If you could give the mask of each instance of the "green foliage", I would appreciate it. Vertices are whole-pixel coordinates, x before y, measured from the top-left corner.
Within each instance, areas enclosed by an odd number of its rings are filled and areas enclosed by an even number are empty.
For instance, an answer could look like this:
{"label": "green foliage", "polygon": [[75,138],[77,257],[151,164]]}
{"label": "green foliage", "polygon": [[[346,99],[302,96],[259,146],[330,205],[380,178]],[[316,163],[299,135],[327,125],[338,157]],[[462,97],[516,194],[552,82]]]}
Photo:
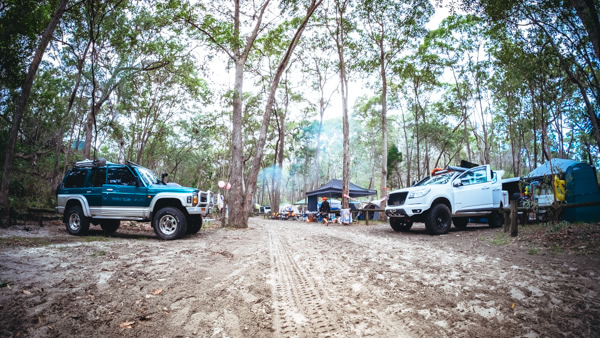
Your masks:
{"label": "green foliage", "polygon": [[[396,145],[392,144],[388,150],[388,165],[387,170],[388,178],[387,176],[388,181],[392,181],[392,177],[397,176],[400,163],[403,161],[402,154],[398,149]],[[401,184],[397,183],[397,187]]]}
{"label": "green foliage", "polygon": [[[333,38],[340,29],[347,35],[343,51],[347,57],[351,93],[359,95],[353,103],[350,119],[350,172],[352,182],[367,187],[380,179],[382,152],[382,67],[387,80],[388,180],[392,186],[404,186],[433,169],[471,158],[473,162],[487,162],[518,177],[546,160],[545,155],[599,163],[599,153],[587,104],[598,115],[599,62],[586,30],[570,4],[548,0],[532,3],[520,1],[464,1],[466,14],[449,16],[429,32],[424,27],[434,11],[428,0],[337,2],[322,5],[345,5],[342,27],[335,27],[333,8],[322,8],[306,30],[275,98],[275,113],[285,121],[283,199],[297,198],[312,185],[320,116],[323,111],[318,177],[320,182],[341,177],[343,150],[338,87],[338,57]],[[232,61],[246,46],[262,2],[241,1],[242,17],[238,33],[229,14],[233,5],[227,2],[173,0],[115,1],[73,2],[64,16],[38,72],[20,130],[10,188],[11,204],[21,210],[29,206],[52,207],[55,202],[53,190],[62,178],[64,166],[84,156],[71,145],[85,139],[87,119],[93,103],[100,102],[92,129],[96,154],[114,161],[132,160],[169,175],[170,181],[216,191],[216,181],[230,179],[233,88]],[[268,9],[245,65],[242,126],[244,177],[248,175],[263,116],[265,102],[274,71],[304,13],[306,1],[288,0]],[[40,35],[56,6],[57,1],[7,0],[0,7],[0,147],[6,147],[14,107],[23,78]],[[275,161],[278,125],[272,118],[268,132],[262,167],[270,167]],[[561,230],[558,224],[547,229],[551,234]],[[90,45],[90,32],[94,33],[95,45]],[[75,82],[80,74],[82,79],[76,91]],[[66,111],[73,93],[73,107]],[[577,79],[566,75],[569,69]]]}
{"label": "green foliage", "polygon": [[13,90],[19,88],[23,82],[32,56],[38,42],[38,38],[46,27],[53,11],[56,7],[56,1],[21,0],[5,0],[0,6],[0,61],[0,87],[4,96],[4,89],[9,89]]}

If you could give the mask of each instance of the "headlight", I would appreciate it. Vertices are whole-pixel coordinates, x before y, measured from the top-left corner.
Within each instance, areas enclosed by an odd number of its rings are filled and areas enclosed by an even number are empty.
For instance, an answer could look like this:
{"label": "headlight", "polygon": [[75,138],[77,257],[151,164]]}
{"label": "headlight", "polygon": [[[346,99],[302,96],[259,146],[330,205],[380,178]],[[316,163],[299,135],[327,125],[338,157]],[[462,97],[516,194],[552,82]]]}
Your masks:
{"label": "headlight", "polygon": [[409,193],[408,198],[419,198],[424,196],[430,192],[430,191],[429,187],[428,189],[422,189],[413,191]]}

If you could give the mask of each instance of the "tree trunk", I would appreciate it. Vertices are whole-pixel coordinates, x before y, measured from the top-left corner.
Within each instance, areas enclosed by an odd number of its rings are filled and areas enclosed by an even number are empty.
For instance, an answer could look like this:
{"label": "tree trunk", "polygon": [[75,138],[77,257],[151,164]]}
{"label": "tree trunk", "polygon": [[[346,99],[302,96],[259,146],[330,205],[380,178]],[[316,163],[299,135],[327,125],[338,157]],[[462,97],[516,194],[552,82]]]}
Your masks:
{"label": "tree trunk", "polygon": [[231,188],[229,198],[236,207],[229,209],[229,217],[230,225],[238,227],[247,227],[247,221],[244,221],[243,186],[242,185],[243,163],[242,124],[242,106],[243,84],[243,75],[245,59],[241,59],[235,63],[235,72],[234,93],[233,106],[232,129],[232,148],[231,179]]}
{"label": "tree trunk", "polygon": [[241,214],[235,214],[240,219],[235,219],[237,223],[236,226],[247,227],[248,217],[250,213],[252,205],[252,199],[253,193],[256,188],[257,179],[261,166],[268,128],[273,107],[275,96],[281,77],[287,66],[307,24],[310,18],[314,13],[318,6],[321,4],[322,0],[312,0],[309,6],[305,17],[300,25],[297,29],[284,54],[278,66],[274,77],[270,87],[268,99],[267,99],[259,136],[250,174],[247,180],[246,193],[245,198],[241,204],[243,207]]}
{"label": "tree trunk", "polygon": [[346,73],[346,67],[343,56],[343,50],[339,52],[340,58],[340,73],[342,97],[343,117],[343,166],[342,173],[343,171],[342,188],[342,208],[347,209],[349,206],[348,200],[349,192],[349,157],[349,134],[348,101],[348,81]]}
{"label": "tree trunk", "polygon": [[402,114],[402,128],[403,126],[406,154],[406,164],[407,172],[406,181],[407,187],[412,185],[411,178],[411,169],[412,159],[411,161],[412,154],[410,151],[410,147],[409,145],[405,119],[404,114],[403,112]]}
{"label": "tree trunk", "polygon": [[0,205],[2,208],[2,217],[9,217],[8,191],[10,180],[10,175],[13,163],[18,133],[23,116],[26,108],[27,102],[38,68],[48,44],[52,37],[53,33],[65,10],[68,0],[61,0],[48,25],[42,34],[41,39],[28,70],[15,111],[13,119],[9,138],[7,146],[2,181],[0,185]]}
{"label": "tree trunk", "polygon": [[[383,34],[385,33],[382,28],[382,36],[379,44],[380,50],[380,74],[382,81],[382,87],[381,100],[382,108],[381,119],[382,141],[382,151],[381,174],[381,181],[380,186],[381,196],[387,196],[387,180],[388,150],[387,127],[387,82],[385,68],[385,56],[383,42]],[[385,209],[387,203],[387,199],[383,199],[380,205],[380,209]],[[386,218],[385,213],[379,212],[379,220],[385,220]]]}
{"label": "tree trunk", "polygon": [[585,28],[588,34],[588,38],[589,38],[592,44],[597,58],[600,59],[600,23],[599,19],[598,10],[595,6],[596,1],[592,0],[571,0],[570,2],[575,9]]}

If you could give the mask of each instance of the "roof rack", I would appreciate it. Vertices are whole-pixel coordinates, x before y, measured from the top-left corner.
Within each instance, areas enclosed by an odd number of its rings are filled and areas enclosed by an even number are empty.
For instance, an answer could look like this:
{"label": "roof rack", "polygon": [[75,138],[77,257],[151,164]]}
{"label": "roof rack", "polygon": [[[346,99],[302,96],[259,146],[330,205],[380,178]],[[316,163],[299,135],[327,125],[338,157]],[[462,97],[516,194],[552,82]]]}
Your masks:
{"label": "roof rack", "polygon": [[107,162],[105,158],[100,158],[96,160],[90,160],[88,159],[80,161],[75,162],[73,166],[76,167],[91,167],[106,166]]}
{"label": "roof rack", "polygon": [[127,159],[126,164],[134,166],[140,166],[140,167],[142,166],[134,162],[128,160]]}
{"label": "roof rack", "polygon": [[469,168],[453,166],[448,166],[447,169],[448,171],[463,172],[468,170]]}

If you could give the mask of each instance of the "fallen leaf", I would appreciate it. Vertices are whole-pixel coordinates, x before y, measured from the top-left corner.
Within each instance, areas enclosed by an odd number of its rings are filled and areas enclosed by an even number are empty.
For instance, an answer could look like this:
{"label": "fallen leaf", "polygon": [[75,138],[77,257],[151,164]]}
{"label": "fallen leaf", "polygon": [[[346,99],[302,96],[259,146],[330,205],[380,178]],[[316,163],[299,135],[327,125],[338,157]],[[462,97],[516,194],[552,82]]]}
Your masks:
{"label": "fallen leaf", "polygon": [[152,291],[153,296],[154,295],[158,295],[162,293],[163,291],[163,289],[159,289]]}
{"label": "fallen leaf", "polygon": [[132,321],[126,321],[120,324],[120,328],[125,328],[129,329],[133,328],[130,326],[132,325],[136,322]]}
{"label": "fallen leaf", "polygon": [[31,292],[27,290],[23,290],[23,293],[27,295],[31,295]]}
{"label": "fallen leaf", "polygon": [[514,309],[515,308],[515,304],[513,302],[512,304],[512,308]]}
{"label": "fallen leaf", "polygon": [[147,321],[151,319],[151,316],[149,315],[143,315],[137,318],[139,319],[137,320],[142,321]]}
{"label": "fallen leaf", "polygon": [[148,294],[144,296],[147,298],[150,298],[151,296],[152,295]]}

